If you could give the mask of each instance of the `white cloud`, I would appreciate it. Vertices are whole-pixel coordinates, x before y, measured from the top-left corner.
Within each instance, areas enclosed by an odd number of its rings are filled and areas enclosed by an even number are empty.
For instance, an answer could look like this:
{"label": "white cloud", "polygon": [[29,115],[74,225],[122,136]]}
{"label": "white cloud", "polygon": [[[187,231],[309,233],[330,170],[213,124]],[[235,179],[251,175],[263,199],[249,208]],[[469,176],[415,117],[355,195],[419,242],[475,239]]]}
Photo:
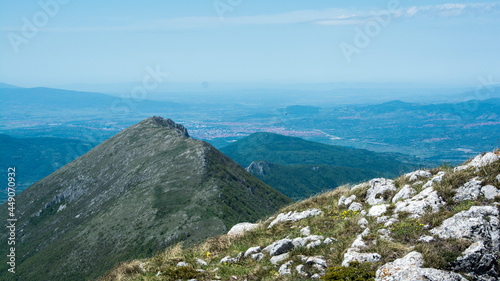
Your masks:
{"label": "white cloud", "polygon": [[[163,19],[158,19],[121,25],[101,26],[84,26],[61,28],[40,28],[44,31],[65,32],[86,32],[109,31],[127,31],[131,30],[136,31],[160,30],[165,31],[181,31],[220,27],[226,25],[267,25],[302,24],[330,25],[334,26],[347,25],[359,25],[373,19],[375,15],[386,10],[383,9],[344,9],[332,8],[321,10],[300,10],[274,14],[246,16],[228,16],[221,20],[218,16],[208,17],[190,17]],[[456,17],[470,15],[477,17],[485,16],[483,17],[493,16],[495,18],[500,18],[500,2],[493,2],[491,3],[451,3],[435,5],[400,7],[396,11],[392,11],[392,17],[397,18],[440,17]],[[1,31],[20,31],[22,27],[0,27]]]}

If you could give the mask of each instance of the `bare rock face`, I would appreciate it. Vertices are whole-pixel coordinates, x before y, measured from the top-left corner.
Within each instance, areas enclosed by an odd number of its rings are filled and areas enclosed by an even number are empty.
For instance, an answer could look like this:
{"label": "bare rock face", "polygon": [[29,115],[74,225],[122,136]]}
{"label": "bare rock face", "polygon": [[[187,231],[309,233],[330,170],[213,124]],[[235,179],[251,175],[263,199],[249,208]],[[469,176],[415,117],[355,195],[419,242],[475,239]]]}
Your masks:
{"label": "bare rock face", "polygon": [[463,211],[456,214],[450,218],[445,220],[440,226],[435,228],[430,231],[433,234],[438,236],[443,239],[454,238],[464,238],[476,241],[482,240],[486,242],[491,241],[492,248],[498,251],[500,243],[500,223],[498,217],[499,213],[498,209],[492,206],[472,206],[469,210]]}
{"label": "bare rock face", "polygon": [[411,186],[410,185],[406,185],[393,197],[392,202],[392,203],[396,203],[398,201],[403,199],[407,199],[414,195],[416,193],[415,189],[411,188]]}
{"label": "bare rock face", "polygon": [[311,209],[301,212],[291,211],[287,213],[280,213],[270,224],[268,228],[270,228],[276,224],[281,222],[288,221],[298,221],[312,216],[316,216],[322,214],[322,211],[318,209]]}
{"label": "bare rock face", "polygon": [[496,261],[496,256],[490,245],[486,245],[485,242],[480,240],[470,245],[462,254],[462,256],[458,257],[452,268],[455,271],[465,272],[472,276],[476,277],[476,279],[485,280],[498,280],[499,276],[495,269]]}
{"label": "bare rock face", "polygon": [[432,187],[428,187],[412,198],[402,201],[397,202],[396,205],[395,212],[400,212],[405,211],[410,212],[412,217],[418,217],[424,214],[426,209],[430,208],[434,213],[438,212],[440,207],[445,205],[445,202],[438,196],[437,192]]}
{"label": "bare rock face", "polygon": [[489,152],[484,155],[478,155],[474,158],[467,164],[459,166],[455,168],[454,167],[454,172],[465,170],[469,168],[480,168],[497,161],[500,159],[496,154],[492,152]]}
{"label": "bare rock face", "polygon": [[393,180],[382,178],[376,178],[369,182],[370,187],[367,192],[366,202],[373,206],[379,204],[386,203],[387,199],[384,195],[390,191],[397,191]]}
{"label": "bare rock face", "polygon": [[406,281],[410,280],[441,281],[466,281],[466,279],[459,274],[431,268],[422,268],[424,262],[422,255],[418,252],[414,251],[409,253],[404,257],[388,263],[379,268],[376,273],[376,281]]}
{"label": "bare rock face", "polygon": [[477,178],[474,178],[469,181],[462,186],[457,189],[456,194],[454,197],[454,201],[459,202],[467,200],[475,200],[480,195],[481,191],[481,187],[482,181]]}
{"label": "bare rock face", "polygon": [[170,119],[165,119],[159,116],[154,116],[150,119],[154,122],[159,125],[170,129],[174,129],[176,130],[182,135],[186,137],[189,137],[188,131],[187,130],[183,125],[175,123],[175,122]]}
{"label": "bare rock face", "polygon": [[454,269],[461,270],[479,278],[478,280],[489,280],[490,276],[494,280],[498,280],[498,273],[495,268],[496,258],[496,254],[500,249],[500,228],[499,213],[498,209],[492,206],[472,206],[468,211],[463,211],[444,221],[442,225],[431,230],[431,233],[438,236],[443,239],[452,238],[460,238],[469,239],[475,242],[469,248],[464,251],[454,264]]}
{"label": "bare rock face", "polygon": [[270,245],[263,249],[263,251],[268,252],[270,256],[275,256],[283,254],[288,252],[294,248],[294,244],[293,244],[291,239],[283,239],[276,241]]}
{"label": "bare rock face", "polygon": [[235,225],[229,230],[227,234],[229,235],[236,236],[241,235],[248,231],[255,229],[260,225],[258,224],[251,223],[245,222],[241,223],[239,223]]}
{"label": "bare rock face", "polygon": [[429,172],[424,170],[418,170],[413,172],[405,174],[405,178],[408,178],[409,181],[415,181],[420,178],[429,178],[433,175]]}

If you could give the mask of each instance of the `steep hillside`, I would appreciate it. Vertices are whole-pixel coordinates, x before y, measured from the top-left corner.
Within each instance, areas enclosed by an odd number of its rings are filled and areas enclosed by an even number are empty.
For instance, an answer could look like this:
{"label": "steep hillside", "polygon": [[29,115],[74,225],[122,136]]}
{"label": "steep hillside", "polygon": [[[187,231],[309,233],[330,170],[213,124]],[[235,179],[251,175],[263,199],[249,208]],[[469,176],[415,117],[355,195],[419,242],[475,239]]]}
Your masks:
{"label": "steep hillside", "polygon": [[262,180],[267,184],[279,190],[289,197],[296,199],[303,199],[327,189],[332,189],[347,183],[357,183],[378,176],[392,177],[404,172],[413,170],[421,162],[417,158],[395,153],[377,153],[362,149],[356,149],[338,146],[334,146],[305,140],[299,138],[270,133],[255,133],[220,149],[222,152],[244,167],[255,176]]}
{"label": "steep hillside", "polygon": [[[7,273],[7,263],[0,264],[0,280],[85,280],[95,278],[118,263],[133,257],[147,257],[172,244],[183,241],[189,244],[205,238],[226,232],[228,228],[238,222],[257,219],[292,201],[263,183],[207,143],[190,138],[186,129],[170,120],[159,117],[151,117],[121,132],[22,192],[16,198],[17,233],[16,274]],[[0,243],[7,246],[7,232],[1,232]],[[7,204],[0,206],[0,212],[7,214]]]}
{"label": "steep hillside", "polygon": [[[20,192],[37,181],[49,175],[59,168],[85,153],[95,146],[95,144],[77,140],[54,138],[14,138],[4,134],[0,134],[0,166],[2,171],[6,171],[10,167],[15,166],[19,175],[17,179],[19,183],[17,187],[17,192]],[[7,199],[6,189],[0,190],[0,204],[4,203]],[[0,176],[0,182],[7,182],[7,174],[3,172]]]}
{"label": "steep hillside", "polygon": [[299,138],[270,133],[254,133],[254,134],[230,144],[219,150],[241,165],[247,167],[254,161],[264,160],[278,164],[287,165],[328,165],[367,169],[389,174],[397,174],[401,171],[411,169],[413,163],[416,159],[401,154],[381,153],[377,153],[362,149],[356,149],[338,146],[334,146],[305,140]]}
{"label": "steep hillside", "polygon": [[333,189],[346,183],[359,182],[376,177],[379,173],[371,170],[325,165],[282,165],[264,161],[254,161],[245,169],[249,172],[266,183],[292,199],[297,200],[308,198],[312,195],[329,190]]}
{"label": "steep hillside", "polygon": [[393,179],[377,178],[355,186],[345,186],[284,208],[274,216],[254,224],[249,223],[236,225],[225,235],[209,239],[203,243],[188,248],[178,244],[150,259],[130,261],[119,266],[104,276],[100,280],[225,280],[307,280],[323,278],[323,280],[366,280],[389,281],[426,280],[434,281],[499,280],[500,268],[500,151],[480,155],[458,167],[442,167],[430,170],[418,170]]}

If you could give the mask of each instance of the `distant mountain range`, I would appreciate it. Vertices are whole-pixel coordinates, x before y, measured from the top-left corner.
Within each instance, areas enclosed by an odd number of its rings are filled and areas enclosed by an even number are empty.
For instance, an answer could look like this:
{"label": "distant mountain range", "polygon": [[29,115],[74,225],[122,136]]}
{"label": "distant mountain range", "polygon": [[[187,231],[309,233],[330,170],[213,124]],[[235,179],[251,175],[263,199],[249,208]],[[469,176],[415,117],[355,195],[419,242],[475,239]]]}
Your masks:
{"label": "distant mountain range", "polygon": [[[239,222],[256,220],[272,213],[292,200],[258,180],[234,162],[207,143],[190,138],[186,129],[170,120],[159,117],[151,117],[121,132],[17,195],[16,199],[17,229],[16,275],[8,274],[6,262],[0,265],[0,280],[88,280],[97,277],[120,262],[132,258],[149,256],[174,243],[185,240],[187,245],[213,235],[225,233],[230,227]],[[0,232],[0,243],[7,245],[7,232]],[[7,213],[7,203],[0,207],[0,213]]]}

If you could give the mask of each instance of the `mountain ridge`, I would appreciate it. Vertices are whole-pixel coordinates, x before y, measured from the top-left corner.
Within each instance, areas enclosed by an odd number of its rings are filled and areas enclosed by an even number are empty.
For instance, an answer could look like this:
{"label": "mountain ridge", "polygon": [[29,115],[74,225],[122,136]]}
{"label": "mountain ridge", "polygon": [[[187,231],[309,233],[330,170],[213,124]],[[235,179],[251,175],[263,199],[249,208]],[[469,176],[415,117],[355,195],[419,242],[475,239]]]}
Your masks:
{"label": "mountain ridge", "polygon": [[[20,229],[18,240],[23,241],[19,248],[18,277],[24,280],[83,280],[98,276],[119,262],[136,255],[145,257],[164,247],[182,240],[188,244],[225,231],[236,222],[259,218],[291,200],[253,177],[238,165],[207,143],[190,138],[185,128],[161,117],[151,117],[126,129],[27,189],[16,197]],[[2,233],[0,241],[5,242],[6,236]],[[3,275],[8,281],[10,276]]]}
{"label": "mountain ridge", "polygon": [[451,281],[494,281],[500,277],[500,150],[478,155],[457,167],[443,166],[428,170],[416,170],[393,179],[376,178],[358,185],[348,185],[287,206],[268,218],[253,223],[244,223],[234,226],[227,234],[209,239],[193,247],[185,248],[180,245],[171,246],[151,259],[135,259],[116,267],[101,277],[99,281],[160,280],[289,280],[309,280],[313,279],[332,280],[404,281],[412,280]]}

